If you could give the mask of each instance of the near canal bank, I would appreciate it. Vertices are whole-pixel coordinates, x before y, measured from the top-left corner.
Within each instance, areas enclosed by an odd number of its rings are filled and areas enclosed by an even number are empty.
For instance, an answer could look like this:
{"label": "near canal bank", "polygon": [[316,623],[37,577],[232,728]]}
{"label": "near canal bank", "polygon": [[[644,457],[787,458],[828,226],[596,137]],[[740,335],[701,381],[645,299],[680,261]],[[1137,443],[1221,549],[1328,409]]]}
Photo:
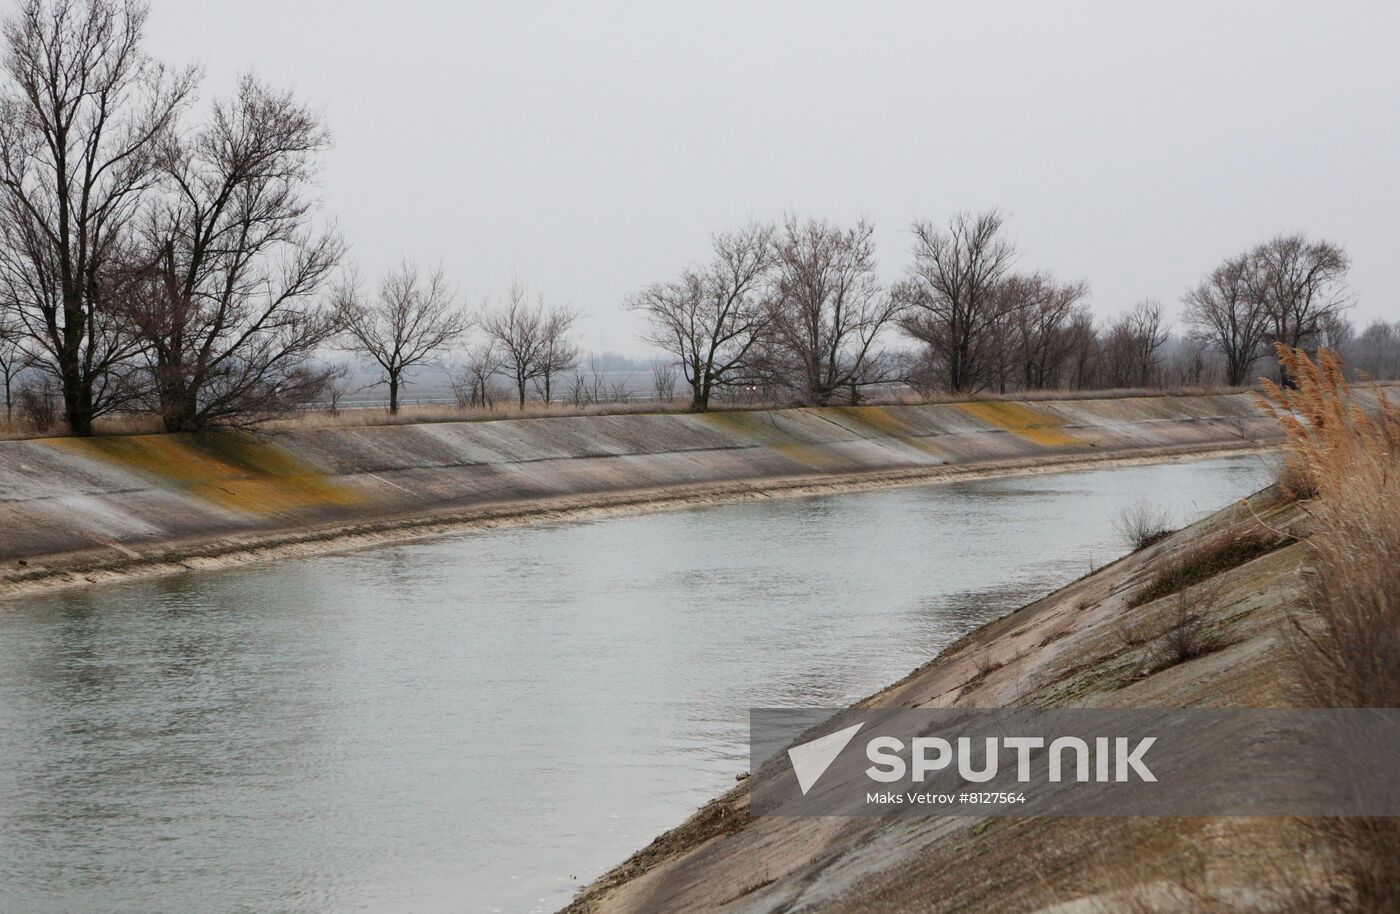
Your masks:
{"label": "near canal bank", "polygon": [[[890,912],[1162,912],[1315,910],[1299,902],[1336,871],[1304,820],[1267,818],[1163,818],[750,817],[746,781],[713,801],[586,888],[565,910],[570,914],[641,914],[645,912]],[[1108,565],[957,640],[928,664],[852,706],[858,708],[1262,708],[1292,706],[1300,699],[1289,640],[1305,589],[1307,510],[1272,487]]]}

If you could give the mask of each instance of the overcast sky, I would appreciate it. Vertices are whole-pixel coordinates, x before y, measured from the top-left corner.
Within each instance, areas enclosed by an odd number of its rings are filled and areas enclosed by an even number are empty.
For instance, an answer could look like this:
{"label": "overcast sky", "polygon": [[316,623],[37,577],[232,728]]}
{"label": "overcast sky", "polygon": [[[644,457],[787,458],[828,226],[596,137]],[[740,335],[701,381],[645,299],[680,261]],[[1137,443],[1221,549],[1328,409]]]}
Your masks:
{"label": "overcast sky", "polygon": [[1177,315],[1181,291],[1224,257],[1278,232],[1302,230],[1342,242],[1353,257],[1354,321],[1400,318],[1400,65],[1395,56],[1400,3],[816,3],[467,3],[448,0],[249,0],[217,4],[153,0],[148,45],[159,58],[205,66],[204,97],[223,92],[248,68],[323,110],[336,141],[324,164],[323,195],[363,272],[372,274],[403,256],[429,265],[440,260],[469,302],[502,293],[516,274],[546,298],[584,309],[583,345],[597,351],[644,352],[621,299],[704,254],[709,234],[750,218],[795,213],[848,221],[863,215],[877,223],[881,272],[894,279],[908,258],[908,222],[993,205],[1007,213],[1023,267],[1091,281],[1095,311],[1108,315],[1144,297],[1158,297]]}

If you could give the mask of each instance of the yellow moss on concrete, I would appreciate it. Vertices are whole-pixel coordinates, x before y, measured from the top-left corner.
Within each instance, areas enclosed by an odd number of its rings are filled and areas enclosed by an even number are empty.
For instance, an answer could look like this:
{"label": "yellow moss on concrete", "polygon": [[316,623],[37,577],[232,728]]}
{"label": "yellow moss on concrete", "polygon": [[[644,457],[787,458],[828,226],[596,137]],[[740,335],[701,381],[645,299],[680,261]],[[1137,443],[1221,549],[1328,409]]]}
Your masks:
{"label": "yellow moss on concrete", "polygon": [[946,457],[946,452],[934,447],[927,437],[921,437],[914,428],[891,412],[889,408],[878,406],[837,406],[824,410],[857,425],[865,427],[876,433],[877,437],[891,438],[929,454],[939,457]]}
{"label": "yellow moss on concrete", "polygon": [[773,451],[812,469],[832,472],[848,469],[849,465],[828,447],[793,442],[795,443],[777,444],[770,446]]}
{"label": "yellow moss on concrete", "polygon": [[251,435],[235,432],[217,432],[200,435],[153,435],[47,439],[42,443],[74,455],[97,459],[151,476],[165,484],[223,507],[258,514],[349,505],[362,501],[358,493],[295,459],[292,455]]}
{"label": "yellow moss on concrete", "polygon": [[983,401],[953,404],[958,410],[980,421],[1012,433],[1028,441],[1046,447],[1070,447],[1083,445],[1081,440],[1062,430],[1064,420],[1021,403],[1006,401]]}
{"label": "yellow moss on concrete", "polygon": [[840,406],[829,408],[830,412],[868,427],[885,436],[899,438],[914,437],[914,431],[903,421],[891,413],[888,408],[876,406]]}
{"label": "yellow moss on concrete", "polygon": [[736,410],[700,413],[694,417],[713,427],[728,432],[741,434],[765,440],[771,440],[778,432],[768,412]]}

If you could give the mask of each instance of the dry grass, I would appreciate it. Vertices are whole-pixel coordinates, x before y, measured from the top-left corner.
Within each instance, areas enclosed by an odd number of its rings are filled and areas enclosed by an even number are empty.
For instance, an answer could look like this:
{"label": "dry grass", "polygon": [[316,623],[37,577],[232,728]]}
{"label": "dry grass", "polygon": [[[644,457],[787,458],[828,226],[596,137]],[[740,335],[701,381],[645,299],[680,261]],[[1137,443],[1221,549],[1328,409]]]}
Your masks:
{"label": "dry grass", "polygon": [[[1342,361],[1324,349],[1315,364],[1303,352],[1280,349],[1280,358],[1297,386],[1292,390],[1266,384],[1261,404],[1276,416],[1288,435],[1288,478],[1294,491],[1313,493],[1315,499],[1307,505],[1311,530],[1308,542],[1313,573],[1308,577],[1307,602],[1322,628],[1316,635],[1300,623],[1296,628],[1295,647],[1307,699],[1318,707],[1400,707],[1400,408],[1388,401],[1380,388],[1372,388],[1377,405],[1373,410],[1344,379]],[[1350,890],[1345,909],[1367,914],[1400,911],[1400,820],[1353,818],[1323,822],[1316,826],[1338,857],[1339,870]]]}
{"label": "dry grass", "polygon": [[1182,591],[1293,542],[1292,538],[1260,526],[1237,524],[1214,534],[1203,538],[1185,547],[1176,555],[1162,562],[1147,583],[1129,602],[1129,607],[1137,607]]}
{"label": "dry grass", "polygon": [[1115,521],[1115,528],[1127,543],[1137,552],[1167,538],[1173,531],[1170,513],[1165,509],[1145,501],[1140,501],[1123,510]]}
{"label": "dry grass", "polygon": [[1367,410],[1343,378],[1341,361],[1325,349],[1315,364],[1300,352],[1280,355],[1298,384],[1293,391],[1267,384],[1264,405],[1276,415],[1288,435],[1289,473],[1304,481],[1317,495],[1307,508],[1313,533],[1308,539],[1314,572],[1309,579],[1309,605],[1324,625],[1325,635],[1303,652],[1310,696],[1326,707],[1400,707],[1400,409],[1377,390],[1378,410]]}
{"label": "dry grass", "polygon": [[[115,413],[97,419],[94,423],[94,434],[105,436],[146,434],[163,432],[163,426],[158,416],[147,413]],[[60,437],[68,436],[67,425],[60,418],[55,424],[44,427],[37,427],[32,423],[18,417],[7,423],[0,416],[0,440],[17,440]]]}

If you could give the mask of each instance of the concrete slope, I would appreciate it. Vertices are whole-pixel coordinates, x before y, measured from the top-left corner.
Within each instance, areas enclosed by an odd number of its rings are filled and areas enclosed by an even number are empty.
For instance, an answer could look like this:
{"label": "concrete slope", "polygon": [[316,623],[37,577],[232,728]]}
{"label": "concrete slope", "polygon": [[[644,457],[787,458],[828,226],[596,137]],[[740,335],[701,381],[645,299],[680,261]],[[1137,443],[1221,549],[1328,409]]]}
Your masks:
{"label": "concrete slope", "polygon": [[20,592],[27,584],[173,556],[185,560],[289,537],[310,537],[369,524],[382,533],[400,524],[500,514],[528,506],[544,509],[606,504],[625,495],[639,501],[680,493],[722,492],[726,486],[892,475],[913,479],[987,467],[1014,467],[1116,456],[1155,455],[1258,446],[1276,439],[1275,426],[1260,415],[1248,394],[1018,402],[992,401],[913,406],[812,408],[743,412],[598,416],[296,430],[263,436],[233,432],[0,442],[0,592]]}

